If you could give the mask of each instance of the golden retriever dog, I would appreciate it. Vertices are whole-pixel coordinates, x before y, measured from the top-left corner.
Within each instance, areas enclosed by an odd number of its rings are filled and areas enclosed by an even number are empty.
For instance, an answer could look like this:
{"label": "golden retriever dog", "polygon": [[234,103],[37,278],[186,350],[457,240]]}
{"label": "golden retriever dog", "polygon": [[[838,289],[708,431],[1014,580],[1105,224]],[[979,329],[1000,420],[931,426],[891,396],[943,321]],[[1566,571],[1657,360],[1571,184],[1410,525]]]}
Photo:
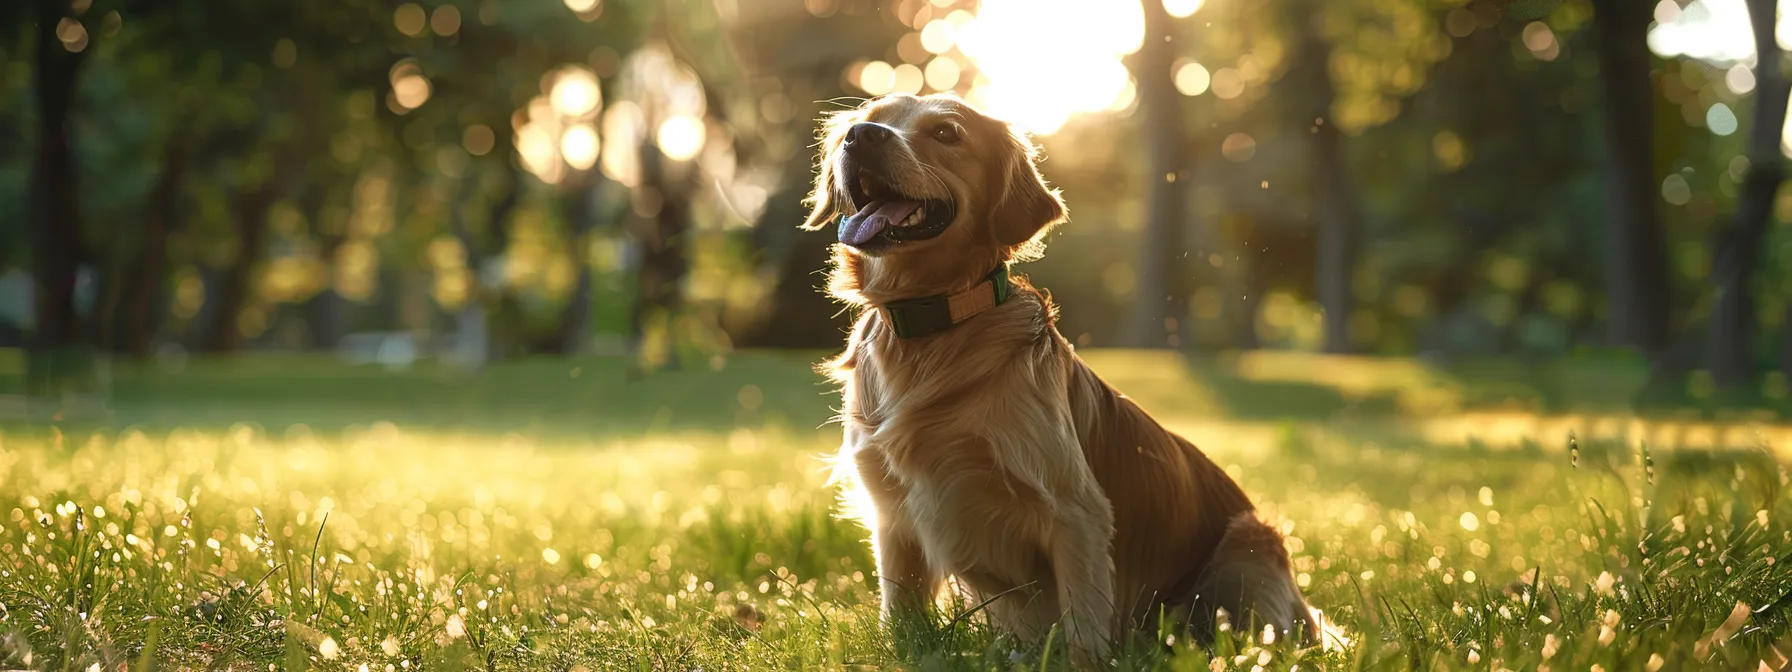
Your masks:
{"label": "golden retriever dog", "polygon": [[874,546],[885,622],[904,609],[928,609],[947,580],[984,609],[992,625],[1027,642],[1041,638],[1057,623],[1080,664],[1100,664],[1124,632],[1167,615],[1195,628],[1212,628],[1217,611],[1309,641],[1318,635],[1295,583],[1280,533],[1257,518],[1247,494],[1195,446],[1170,432],[1088,368],[1054,326],[1057,311],[1043,292],[1008,274],[1008,264],[1040,255],[1043,235],[1066,218],[1066,207],[1036,169],[1036,149],[1027,137],[954,97],[893,95],[826,119],[807,229],[818,230],[841,215],[831,277],[831,294],[862,310],[843,353],[821,366],[843,387],[843,439],[836,472],[865,505],[846,512],[867,526]]}

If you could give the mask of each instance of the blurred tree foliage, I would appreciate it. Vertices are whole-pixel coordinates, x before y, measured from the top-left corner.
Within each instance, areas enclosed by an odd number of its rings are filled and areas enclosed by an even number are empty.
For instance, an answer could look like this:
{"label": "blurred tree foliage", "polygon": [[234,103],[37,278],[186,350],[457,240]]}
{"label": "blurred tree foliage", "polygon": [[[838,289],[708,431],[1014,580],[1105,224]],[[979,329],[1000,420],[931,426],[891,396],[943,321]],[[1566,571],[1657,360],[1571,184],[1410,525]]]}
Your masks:
{"label": "blurred tree foliage", "polygon": [[[0,341],[30,340],[39,351],[87,347],[146,359],[165,349],[336,348],[352,332],[397,331],[475,364],[507,355],[629,348],[654,365],[703,360],[734,347],[834,347],[844,319],[817,290],[831,235],[796,232],[813,160],[814,119],[875,92],[952,89],[975,99],[989,78],[949,40],[980,8],[975,0],[346,0],[294,3],[109,0],[29,0],[0,10],[0,138],[0,270],[35,279],[31,312],[0,307]],[[1595,0],[1149,0],[1125,98],[1107,112],[1078,115],[1045,137],[1046,173],[1069,197],[1073,215],[1045,260],[1026,268],[1066,306],[1061,326],[1076,343],[1212,349],[1278,347],[1388,354],[1553,356],[1633,347],[1671,377],[1707,367],[1718,385],[1783,395],[1792,359],[1792,202],[1780,194],[1782,117],[1785,79],[1768,30],[1761,69],[1650,53],[1647,33],[1687,4]]]}

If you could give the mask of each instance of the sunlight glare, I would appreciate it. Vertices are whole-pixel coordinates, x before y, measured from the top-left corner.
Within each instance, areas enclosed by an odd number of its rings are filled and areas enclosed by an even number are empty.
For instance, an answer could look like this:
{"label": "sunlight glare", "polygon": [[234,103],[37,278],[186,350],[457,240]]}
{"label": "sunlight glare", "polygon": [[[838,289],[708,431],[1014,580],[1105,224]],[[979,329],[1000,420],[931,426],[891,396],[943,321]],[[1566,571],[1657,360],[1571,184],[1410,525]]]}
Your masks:
{"label": "sunlight glare", "polygon": [[1139,3],[1123,0],[985,0],[978,14],[959,31],[957,44],[989,82],[974,94],[992,115],[1012,121],[1026,130],[1045,135],[1056,131],[1075,114],[1110,110],[1123,98],[1129,76],[1121,58],[1137,50],[1143,39],[1143,14]]}

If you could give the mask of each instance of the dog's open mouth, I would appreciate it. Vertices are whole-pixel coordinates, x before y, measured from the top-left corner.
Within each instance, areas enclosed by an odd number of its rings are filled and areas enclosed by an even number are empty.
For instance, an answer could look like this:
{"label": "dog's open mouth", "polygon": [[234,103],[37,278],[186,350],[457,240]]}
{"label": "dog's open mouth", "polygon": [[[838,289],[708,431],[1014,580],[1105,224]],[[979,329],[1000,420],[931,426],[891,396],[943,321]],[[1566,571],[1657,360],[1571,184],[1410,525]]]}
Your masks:
{"label": "dog's open mouth", "polygon": [[856,213],[847,217],[839,226],[839,241],[844,244],[865,249],[933,238],[944,232],[954,218],[954,205],[948,200],[909,197],[897,192],[876,176],[865,170],[859,170],[857,179],[850,182],[848,188]]}

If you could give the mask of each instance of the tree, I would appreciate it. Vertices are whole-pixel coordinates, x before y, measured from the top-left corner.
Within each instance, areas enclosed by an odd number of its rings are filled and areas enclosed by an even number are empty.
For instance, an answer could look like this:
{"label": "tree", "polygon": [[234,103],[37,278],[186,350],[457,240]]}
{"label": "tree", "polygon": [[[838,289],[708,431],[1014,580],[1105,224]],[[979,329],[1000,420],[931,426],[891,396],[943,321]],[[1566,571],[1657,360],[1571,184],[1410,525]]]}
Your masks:
{"label": "tree", "polygon": [[38,143],[32,175],[30,225],[35,292],[35,332],[30,377],[41,382],[57,374],[56,354],[82,345],[85,337],[75,303],[77,269],[84,259],[74,148],[74,110],[80,70],[94,39],[68,3],[54,0],[36,0],[34,96],[38,125]]}
{"label": "tree", "polygon": [[1656,210],[1653,144],[1653,98],[1650,79],[1650,54],[1645,40],[1651,20],[1651,4],[1629,0],[1593,0],[1605,145],[1606,205],[1606,288],[1612,341],[1641,349],[1659,361],[1669,347],[1671,306],[1665,238]]}
{"label": "tree", "polygon": [[1757,54],[1755,105],[1752,130],[1745,150],[1750,166],[1741,187],[1731,225],[1714,252],[1711,280],[1714,296],[1708,345],[1708,366],[1716,384],[1734,388],[1752,380],[1757,307],[1753,285],[1757,280],[1763,242],[1772,219],[1774,199],[1785,176],[1780,145],[1792,85],[1782,70],[1782,53],[1775,36],[1776,0],[1747,0]]}
{"label": "tree", "polygon": [[1311,181],[1317,193],[1315,212],[1317,229],[1315,257],[1315,293],[1322,310],[1325,352],[1340,353],[1352,351],[1350,323],[1353,306],[1353,284],[1361,227],[1361,211],[1344,153],[1344,136],[1333,110],[1336,94],[1331,72],[1332,45],[1317,21],[1306,21],[1301,57],[1293,69],[1305,75],[1298,80],[1306,85],[1313,115]]}
{"label": "tree", "polygon": [[1190,281],[1184,260],[1190,255],[1183,238],[1188,224],[1184,198],[1187,184],[1184,121],[1181,98],[1172,81],[1176,47],[1171,38],[1171,19],[1160,0],[1141,0],[1144,17],[1144,40],[1136,56],[1135,74],[1142,117],[1139,137],[1147,165],[1146,214],[1144,238],[1140,248],[1135,299],[1130,327],[1126,336],[1127,344],[1136,347],[1176,347],[1182,339],[1178,332],[1186,323]]}

